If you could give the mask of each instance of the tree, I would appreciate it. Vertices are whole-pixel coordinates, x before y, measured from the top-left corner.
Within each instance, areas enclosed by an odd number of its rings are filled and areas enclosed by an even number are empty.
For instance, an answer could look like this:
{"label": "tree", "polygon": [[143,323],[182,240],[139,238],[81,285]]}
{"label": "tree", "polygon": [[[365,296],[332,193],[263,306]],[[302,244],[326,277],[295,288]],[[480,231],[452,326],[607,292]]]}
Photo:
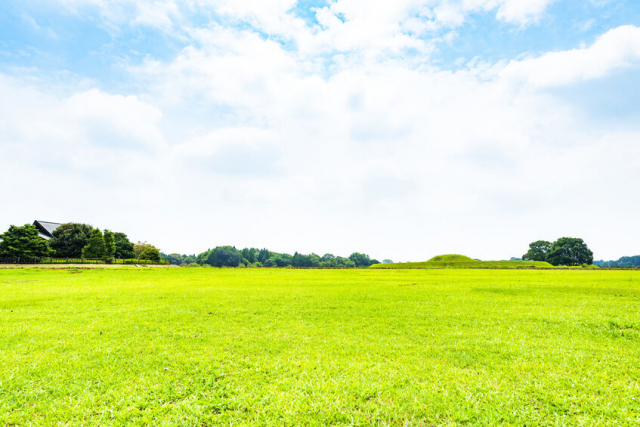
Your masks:
{"label": "tree", "polygon": [[639,267],[640,265],[640,256],[624,256],[619,259],[615,264],[619,267],[623,267],[627,268],[632,267]]}
{"label": "tree", "polygon": [[162,259],[168,261],[172,264],[176,265],[180,265],[184,262],[184,258],[186,258],[187,257],[176,253],[173,253],[168,255],[162,254],[161,255]]}
{"label": "tree", "polygon": [[82,255],[82,250],[89,242],[92,230],[90,226],[85,224],[67,223],[62,225],[52,232],[52,237],[49,242],[50,247],[55,251],[55,256],[61,258],[80,258]]}
{"label": "tree", "polygon": [[196,263],[200,264],[198,265],[203,265],[205,264],[207,259],[211,252],[211,249],[197,255],[196,259]]}
{"label": "tree", "polygon": [[269,258],[269,259],[265,261],[263,265],[264,267],[268,267],[272,268],[273,267],[277,267],[277,263],[276,262],[273,258]]}
{"label": "tree", "polygon": [[88,244],[83,248],[81,254],[82,258],[104,258],[106,254],[106,250],[105,241],[104,237],[102,233],[99,229],[93,229],[90,236]]}
{"label": "tree", "polygon": [[582,239],[563,237],[554,242],[545,260],[555,266],[563,265],[568,266],[574,266],[584,264],[593,264],[593,253]]}
{"label": "tree", "polygon": [[295,267],[309,267],[310,265],[309,259],[304,255],[297,252],[295,252],[292,259],[292,266]]}
{"label": "tree", "polygon": [[279,267],[288,267],[292,265],[293,256],[289,254],[284,253],[279,254],[279,258],[276,259],[276,263],[277,261]]}
{"label": "tree", "polygon": [[337,262],[336,257],[332,254],[328,254],[328,253],[324,255],[323,254],[322,260],[321,258],[320,266],[324,268],[330,268],[335,267],[337,266]]}
{"label": "tree", "polygon": [[183,261],[182,259],[183,264],[188,264],[186,265],[192,264],[196,262],[196,258],[195,255],[189,255],[187,256],[183,256]]}
{"label": "tree", "polygon": [[242,256],[241,252],[234,247],[228,246],[223,246],[221,247],[217,247],[210,251],[203,262],[214,267],[238,267],[242,260]]}
{"label": "tree", "polygon": [[353,268],[357,267],[354,261],[347,259],[344,263],[344,267],[347,268]]}
{"label": "tree", "polygon": [[140,253],[138,258],[142,260],[161,261],[161,257],[160,252],[156,247],[147,244],[147,245],[144,250]]}
{"label": "tree", "polygon": [[394,262],[393,261],[389,259],[387,259],[383,260],[384,265],[385,264],[389,264]]}
{"label": "tree", "polygon": [[271,258],[271,253],[270,251],[266,249],[261,249],[263,250],[260,250],[256,258],[257,260],[258,261],[264,264],[264,262],[270,258]]}
{"label": "tree", "polygon": [[114,233],[108,230],[104,231],[105,253],[106,258],[113,258],[115,257],[116,249],[116,245],[115,240]]}
{"label": "tree", "polygon": [[147,249],[150,248],[154,248],[156,247],[146,242],[139,242],[133,245],[135,254],[135,258],[140,258],[141,254]]}
{"label": "tree", "polygon": [[252,264],[256,262],[257,258],[256,255],[258,251],[256,249],[250,248],[246,248],[242,250],[242,254],[243,258],[244,258]]}
{"label": "tree", "polygon": [[318,255],[314,253],[311,254],[307,256],[308,263],[308,267],[311,267],[316,268],[320,267],[321,257]]}
{"label": "tree", "polygon": [[529,251],[521,258],[525,261],[547,261],[547,256],[552,247],[552,243],[544,240],[540,240],[535,242],[534,242],[529,245]]}
{"label": "tree", "polygon": [[355,252],[349,256],[349,259],[355,263],[356,267],[368,267],[373,264],[369,256],[365,254]]}
{"label": "tree", "polygon": [[336,258],[336,267],[340,267],[342,268],[346,267],[348,262],[352,263],[354,267],[355,265],[355,263],[354,263],[348,259],[338,256]]}
{"label": "tree", "polygon": [[118,259],[129,259],[136,258],[136,254],[134,249],[134,245],[128,238],[126,234],[118,232],[114,233],[114,240],[116,248],[114,256]]}
{"label": "tree", "polygon": [[47,257],[51,256],[53,252],[46,240],[39,237],[38,229],[34,225],[27,224],[23,226],[10,226],[8,230],[0,236],[0,257],[15,257],[34,258]]}

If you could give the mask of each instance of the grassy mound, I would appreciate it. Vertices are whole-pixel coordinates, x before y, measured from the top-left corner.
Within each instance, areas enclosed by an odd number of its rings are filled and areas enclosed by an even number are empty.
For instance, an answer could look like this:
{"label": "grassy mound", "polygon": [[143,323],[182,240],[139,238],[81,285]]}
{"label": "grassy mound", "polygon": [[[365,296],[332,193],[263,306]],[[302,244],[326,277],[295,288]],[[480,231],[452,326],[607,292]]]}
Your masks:
{"label": "grassy mound", "polygon": [[480,262],[469,257],[462,255],[455,254],[451,254],[449,255],[441,255],[434,257],[428,261],[426,262]]}
{"label": "grassy mound", "polygon": [[402,263],[379,264],[369,267],[376,269],[430,269],[447,268],[470,269],[517,269],[540,268],[557,268],[546,262],[520,261],[479,261],[463,255],[453,254],[449,255],[440,255],[432,258],[428,261],[424,262]]}

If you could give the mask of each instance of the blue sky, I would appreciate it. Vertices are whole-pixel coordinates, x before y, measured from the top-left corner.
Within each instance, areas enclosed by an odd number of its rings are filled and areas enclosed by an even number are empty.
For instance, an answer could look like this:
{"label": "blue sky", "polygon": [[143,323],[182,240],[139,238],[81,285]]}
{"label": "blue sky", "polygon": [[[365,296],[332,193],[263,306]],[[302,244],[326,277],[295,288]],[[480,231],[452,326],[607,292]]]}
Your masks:
{"label": "blue sky", "polygon": [[[0,189],[13,209],[0,211],[0,228],[33,220],[78,221],[127,232],[135,239],[152,241],[168,252],[199,252],[215,245],[266,246],[277,250],[343,254],[360,251],[401,261],[426,259],[439,253],[458,252],[486,260],[521,256],[530,241],[568,236],[584,237],[598,258],[614,258],[639,252],[640,231],[632,229],[640,202],[629,189],[640,179],[640,108],[640,3],[632,1],[498,0],[307,1],[283,0],[84,0],[26,1],[8,0],[0,3],[0,94],[5,100],[0,117]],[[55,189],[71,185],[82,197],[61,198],[59,191],[46,191],[31,199],[23,196],[44,183]]]}
{"label": "blue sky", "polygon": [[[149,57],[169,61],[193,41],[170,35],[153,27],[133,25],[129,22],[105,23],[97,7],[89,1],[74,7],[64,7],[58,2],[8,0],[0,4],[0,36],[3,67],[37,68],[41,73],[68,72],[94,79],[106,89],[127,79],[121,68],[123,61],[129,64],[136,64]],[[457,69],[462,59],[470,60],[476,57],[491,62],[514,59],[524,54],[532,54],[576,48],[583,43],[591,43],[600,35],[613,28],[623,25],[640,23],[640,2],[625,0],[621,1],[557,1],[551,4],[536,22],[525,26],[497,20],[495,10],[480,11],[467,15],[465,24],[455,28],[443,28],[423,34],[425,40],[454,32],[453,41],[437,43],[437,51],[428,61],[446,69]],[[214,8],[205,16],[199,16],[202,9],[191,11],[182,6],[188,25],[207,27],[215,23],[240,28],[252,28],[267,37],[269,33],[262,33],[260,28],[217,13]],[[304,18],[309,26],[316,26],[315,12],[317,8],[327,6],[329,1],[298,1],[289,13]],[[113,7],[132,12],[136,6]]]}

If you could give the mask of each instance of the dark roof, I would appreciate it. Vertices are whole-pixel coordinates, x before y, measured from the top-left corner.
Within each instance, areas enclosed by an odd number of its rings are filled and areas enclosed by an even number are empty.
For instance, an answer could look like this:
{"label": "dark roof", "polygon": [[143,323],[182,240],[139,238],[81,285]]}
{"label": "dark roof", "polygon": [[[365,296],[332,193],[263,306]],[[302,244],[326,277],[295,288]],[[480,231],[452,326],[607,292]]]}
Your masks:
{"label": "dark roof", "polygon": [[52,236],[53,231],[63,224],[59,223],[55,223],[46,221],[41,221],[37,220],[32,224],[37,227],[40,233],[40,237],[44,238],[45,240],[49,240]]}

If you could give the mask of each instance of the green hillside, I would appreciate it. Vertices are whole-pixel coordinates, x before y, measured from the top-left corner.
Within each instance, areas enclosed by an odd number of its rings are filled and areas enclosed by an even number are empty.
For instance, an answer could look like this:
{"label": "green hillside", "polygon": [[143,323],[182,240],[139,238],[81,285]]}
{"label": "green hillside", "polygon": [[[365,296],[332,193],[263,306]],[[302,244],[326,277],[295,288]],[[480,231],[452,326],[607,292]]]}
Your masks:
{"label": "green hillside", "polygon": [[426,262],[480,262],[480,261],[472,259],[472,258],[462,255],[454,254],[450,254],[448,255],[441,255],[434,257],[428,261]]}
{"label": "green hillside", "polygon": [[449,268],[472,269],[516,269],[539,268],[558,268],[546,262],[524,261],[479,261],[463,255],[454,254],[442,255],[434,257],[428,261],[424,262],[377,264],[369,267],[375,269],[428,269]]}

